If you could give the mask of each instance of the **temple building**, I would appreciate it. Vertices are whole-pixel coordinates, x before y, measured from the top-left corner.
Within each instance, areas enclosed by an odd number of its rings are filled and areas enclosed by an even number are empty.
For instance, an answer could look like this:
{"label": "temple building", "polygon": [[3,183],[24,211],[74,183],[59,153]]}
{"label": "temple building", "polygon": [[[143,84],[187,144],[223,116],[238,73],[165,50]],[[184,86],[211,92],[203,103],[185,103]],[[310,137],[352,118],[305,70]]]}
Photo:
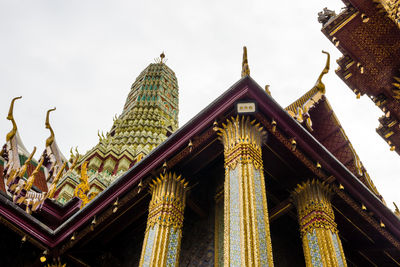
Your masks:
{"label": "temple building", "polygon": [[357,99],[366,94],[383,112],[383,116],[379,118],[379,125],[375,131],[387,142],[391,150],[400,154],[400,107],[399,103],[400,97],[400,23],[400,2],[396,0],[376,0],[372,1],[354,0],[343,0],[345,7],[338,15],[326,8],[319,15],[319,20],[322,24],[322,31],[329,40],[342,52],[343,56],[337,60],[339,67],[335,72],[356,95]]}
{"label": "temple building", "polygon": [[0,160],[0,223],[2,262],[6,266],[285,266],[400,266],[400,210],[394,212],[389,209],[352,145],[325,94],[327,89],[321,79],[329,72],[330,54],[323,51],[326,62],[321,61],[322,73],[309,73],[316,77],[316,83],[293,103],[284,109],[273,98],[267,87],[262,88],[251,77],[246,47],[244,48],[241,78],[182,127],[178,128],[178,84],[174,72],[165,64],[164,55],[144,69],[132,85],[121,115],[115,118],[110,131],[105,134],[99,132],[99,143],[83,155],[71,150],[70,159],[66,159],[58,148],[50,121],[52,109],[47,112],[45,127],[51,132],[44,151],[35,161],[33,152],[27,151],[22,142],[13,113],[20,101],[18,96],[12,100],[7,118],[12,124],[12,130],[6,136]]}

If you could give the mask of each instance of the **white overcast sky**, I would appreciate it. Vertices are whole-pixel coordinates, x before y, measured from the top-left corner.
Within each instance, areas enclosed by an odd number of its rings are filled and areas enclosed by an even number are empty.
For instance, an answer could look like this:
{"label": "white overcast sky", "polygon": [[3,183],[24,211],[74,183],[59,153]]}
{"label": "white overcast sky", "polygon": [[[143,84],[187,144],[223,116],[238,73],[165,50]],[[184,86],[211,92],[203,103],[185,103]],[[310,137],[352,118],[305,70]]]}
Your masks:
{"label": "white overcast sky", "polygon": [[46,110],[55,106],[57,110],[51,114],[51,123],[55,131],[57,142],[68,159],[70,146],[78,146],[79,152],[84,153],[98,142],[97,131],[110,129],[114,115],[120,113],[131,85],[139,73],[164,50],[168,59],[167,63],[177,74],[180,92],[180,122],[181,126],[226,90],[240,78],[243,45],[247,45],[251,76],[262,86],[269,83],[273,96],[284,108],[313,86],[325,63],[325,55],[321,54],[322,48],[332,54],[331,71],[324,79],[327,91],[326,95],[371,177],[388,204],[393,209],[392,201],[400,202],[400,177],[400,157],[394,152],[389,151],[389,147],[375,131],[382,112],[365,96],[359,100],[333,72],[337,67],[336,61],[341,55],[320,31],[321,26],[317,21],[317,13],[325,7],[339,11],[344,6],[340,0],[276,1],[235,1],[231,0],[215,1],[204,0],[192,1],[88,1],[80,0],[64,1],[56,0],[40,1],[0,0],[0,137],[5,143],[5,135],[11,128],[11,124],[6,118],[10,101],[15,96],[24,96],[15,105],[14,115],[25,146],[30,152],[34,145],[38,147],[37,158],[44,148],[45,140],[49,134],[44,125]]}

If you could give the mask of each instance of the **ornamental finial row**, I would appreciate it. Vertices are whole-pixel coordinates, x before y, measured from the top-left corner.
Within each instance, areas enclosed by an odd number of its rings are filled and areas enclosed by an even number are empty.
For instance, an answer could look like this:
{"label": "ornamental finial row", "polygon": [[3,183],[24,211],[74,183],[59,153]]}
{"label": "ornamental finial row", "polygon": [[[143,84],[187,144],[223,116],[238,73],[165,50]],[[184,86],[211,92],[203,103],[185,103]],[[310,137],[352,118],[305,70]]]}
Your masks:
{"label": "ornamental finial row", "polygon": [[[12,99],[9,110],[8,114],[7,119],[11,121],[13,126],[12,130],[7,134],[6,138],[6,142],[10,141],[15,135],[17,131],[17,126],[13,115],[14,105],[15,101],[22,98],[22,96],[20,96]],[[51,135],[46,141],[46,146],[52,145],[51,144],[54,139],[54,133],[49,122],[49,114],[52,110],[53,111],[57,109],[55,108],[48,110],[46,114],[46,118],[45,127],[50,130]]]}

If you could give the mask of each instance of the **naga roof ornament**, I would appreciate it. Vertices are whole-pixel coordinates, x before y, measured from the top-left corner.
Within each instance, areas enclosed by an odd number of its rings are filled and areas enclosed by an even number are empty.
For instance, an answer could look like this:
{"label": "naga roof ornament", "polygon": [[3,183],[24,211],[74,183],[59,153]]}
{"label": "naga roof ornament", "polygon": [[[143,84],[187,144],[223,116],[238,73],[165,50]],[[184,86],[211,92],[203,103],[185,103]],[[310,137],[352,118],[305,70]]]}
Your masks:
{"label": "naga roof ornament", "polygon": [[[325,66],[312,89],[307,92],[297,100],[287,107],[285,109],[292,117],[305,127],[329,150],[341,161],[343,161],[342,155],[347,155],[351,160],[350,162],[347,158],[346,166],[385,204],[384,200],[376,188],[368,173],[365,169],[341,125],[328,101],[325,96],[326,89],[324,84],[322,81],[323,76],[329,72],[330,64],[330,54],[325,51],[321,51],[328,56],[327,57]],[[319,135],[329,130],[323,128],[329,126],[321,126],[321,121],[318,121],[319,117],[314,114],[320,112],[326,112],[330,115],[325,118],[325,125],[329,125],[337,130],[331,135],[321,140]],[[337,149],[337,140],[341,140],[344,144]],[[330,141],[332,137],[336,138],[334,142]]]}
{"label": "naga roof ornament", "polygon": [[322,81],[322,77],[329,72],[330,66],[330,54],[327,52],[322,50],[322,54],[323,53],[327,55],[327,59],[326,64],[320,75],[317,80],[316,84],[315,85],[316,88],[323,93],[325,93],[325,86]]}
{"label": "naga roof ornament", "polygon": [[30,154],[25,147],[22,142],[18,133],[18,129],[13,115],[15,101],[22,98],[21,96],[12,99],[10,106],[8,115],[7,119],[11,121],[13,127],[11,131],[6,135],[6,142],[3,147],[0,156],[4,157],[5,162],[4,175],[5,180],[7,180],[11,177],[15,175],[15,174],[24,163],[24,161],[21,161],[21,157],[28,158]]}
{"label": "naga roof ornament", "polygon": [[92,198],[96,195],[90,195],[89,192],[90,189],[88,180],[87,167],[88,162],[86,161],[82,164],[81,169],[81,174],[80,179],[79,177],[80,182],[75,188],[74,192],[74,196],[75,196],[82,200],[80,208],[83,208],[86,204],[90,202]]}
{"label": "naga roof ornament", "polygon": [[50,132],[50,136],[46,141],[46,147],[51,145],[54,141],[54,132],[50,124],[49,120],[49,116],[50,112],[55,111],[56,109],[56,107],[52,108],[54,109],[50,109],[47,111],[46,118],[45,127],[47,130],[48,128]]}
{"label": "naga roof ornament", "polygon": [[50,113],[56,110],[55,106],[54,108],[50,109],[46,113],[45,128],[50,130],[50,136],[46,140],[45,145],[45,149],[43,153],[44,159],[44,165],[48,172],[47,182],[51,183],[53,181],[54,177],[59,170],[62,166],[64,162],[67,162],[66,158],[64,157],[55,140],[55,135],[50,123]]}
{"label": "naga roof ornament", "polygon": [[286,108],[286,111],[294,118],[301,123],[306,120],[306,125],[309,130],[312,131],[312,122],[309,116],[308,112],[317,102],[321,100],[324,95],[326,91],[324,83],[322,81],[323,76],[329,72],[330,66],[330,54],[325,51],[321,52],[327,55],[327,57],[325,66],[312,89],[307,92],[301,97]]}
{"label": "naga roof ornament", "polygon": [[9,111],[7,118],[7,119],[11,121],[13,126],[12,130],[7,134],[6,139],[7,142],[11,140],[15,135],[17,132],[17,126],[13,116],[13,112],[14,106],[15,101],[22,98],[22,96],[20,96],[12,99],[10,106]]}

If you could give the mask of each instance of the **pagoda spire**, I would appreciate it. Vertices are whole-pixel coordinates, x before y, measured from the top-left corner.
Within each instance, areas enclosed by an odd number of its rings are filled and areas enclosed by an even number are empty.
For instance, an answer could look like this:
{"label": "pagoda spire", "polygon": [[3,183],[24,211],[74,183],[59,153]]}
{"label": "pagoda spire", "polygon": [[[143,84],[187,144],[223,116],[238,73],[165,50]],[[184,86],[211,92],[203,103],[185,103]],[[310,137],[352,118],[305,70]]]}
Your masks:
{"label": "pagoda spire", "polygon": [[[158,57],[141,72],[131,86],[122,112],[119,116],[114,118],[112,127],[104,136],[98,133],[100,139],[98,144],[78,160],[77,167],[81,166],[87,160],[88,181],[89,187],[88,192],[82,192],[91,197],[102,191],[115,179],[134,165],[170,136],[178,128],[179,98],[179,91],[177,79],[174,72],[166,64],[165,52],[162,52]],[[73,197],[70,190],[70,184],[77,185],[78,181],[71,172],[60,180],[57,198],[64,203]],[[94,181],[102,181],[94,186]],[[52,172],[57,173],[58,168]]]}
{"label": "pagoda spire", "polygon": [[250,76],[250,71],[248,63],[247,54],[247,49],[245,45],[243,48],[243,53],[242,68],[242,72],[241,76],[242,78],[248,76]]}

